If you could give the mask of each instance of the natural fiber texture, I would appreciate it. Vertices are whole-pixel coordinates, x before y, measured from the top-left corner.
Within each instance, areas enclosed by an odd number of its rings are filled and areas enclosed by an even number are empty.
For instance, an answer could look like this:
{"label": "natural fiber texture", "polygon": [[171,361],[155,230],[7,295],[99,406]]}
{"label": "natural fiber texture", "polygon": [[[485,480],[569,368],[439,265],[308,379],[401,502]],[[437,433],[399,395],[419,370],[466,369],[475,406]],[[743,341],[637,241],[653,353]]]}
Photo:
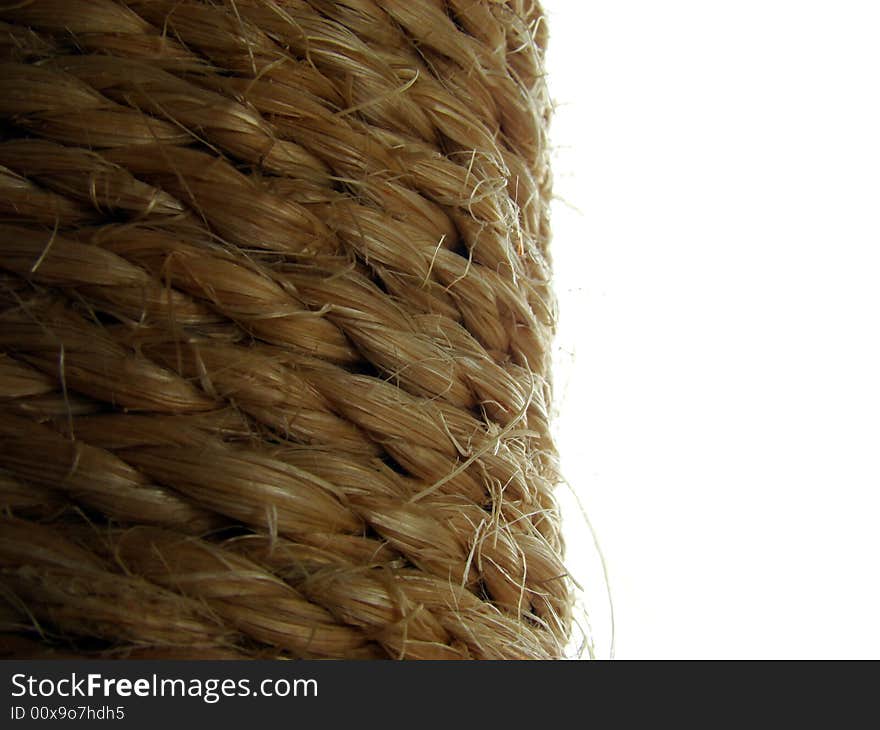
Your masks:
{"label": "natural fiber texture", "polygon": [[562,656],[570,625],[570,594],[552,491],[559,478],[548,426],[548,367],[554,316],[547,259],[549,182],[545,138],[548,104],[541,66],[546,30],[535,0],[16,0],[0,2],[0,393],[0,633],[5,655],[158,657],[551,658]]}

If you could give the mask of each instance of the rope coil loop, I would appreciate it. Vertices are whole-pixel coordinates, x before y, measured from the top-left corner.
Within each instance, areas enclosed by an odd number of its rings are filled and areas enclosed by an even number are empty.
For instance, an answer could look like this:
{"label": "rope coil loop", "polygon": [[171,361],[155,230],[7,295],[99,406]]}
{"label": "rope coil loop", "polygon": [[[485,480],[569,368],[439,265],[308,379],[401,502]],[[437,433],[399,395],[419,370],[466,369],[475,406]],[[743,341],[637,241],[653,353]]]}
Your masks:
{"label": "rope coil loop", "polygon": [[554,487],[560,481],[549,426],[549,359],[555,320],[548,254],[550,181],[546,137],[550,107],[541,67],[547,31],[536,0],[89,0],[0,1],[0,546],[0,655],[19,656],[502,659],[562,657],[572,626],[572,584],[566,573]]}

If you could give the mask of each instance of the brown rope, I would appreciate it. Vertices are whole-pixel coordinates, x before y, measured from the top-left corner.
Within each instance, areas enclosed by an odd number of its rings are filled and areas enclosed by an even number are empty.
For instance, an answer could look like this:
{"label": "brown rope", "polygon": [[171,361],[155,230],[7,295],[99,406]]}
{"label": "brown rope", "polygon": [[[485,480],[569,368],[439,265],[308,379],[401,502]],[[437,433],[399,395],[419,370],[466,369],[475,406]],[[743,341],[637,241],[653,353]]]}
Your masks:
{"label": "brown rope", "polygon": [[549,425],[549,354],[555,319],[547,253],[549,185],[545,134],[549,108],[543,77],[544,22],[536,0],[89,0],[0,1],[0,555],[0,653],[7,656],[423,658],[555,658],[563,655],[571,624],[571,597],[552,492],[558,478]]}

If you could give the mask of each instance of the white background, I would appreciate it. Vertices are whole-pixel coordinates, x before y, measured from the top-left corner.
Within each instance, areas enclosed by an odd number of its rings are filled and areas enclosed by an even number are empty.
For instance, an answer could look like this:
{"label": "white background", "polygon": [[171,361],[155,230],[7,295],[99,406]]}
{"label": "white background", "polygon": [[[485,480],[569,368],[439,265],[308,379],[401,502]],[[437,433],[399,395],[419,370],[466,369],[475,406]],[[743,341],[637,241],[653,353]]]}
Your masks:
{"label": "white background", "polygon": [[[551,36],[548,70],[557,110],[553,131],[557,202],[553,212],[556,277],[561,306],[557,383],[558,438],[567,477],[589,515],[605,553],[615,606],[618,658],[742,657],[880,657],[880,495],[880,3],[847,1],[715,0],[546,0]],[[567,505],[572,564],[583,580],[599,657],[610,654],[610,621],[599,566],[584,521]]]}

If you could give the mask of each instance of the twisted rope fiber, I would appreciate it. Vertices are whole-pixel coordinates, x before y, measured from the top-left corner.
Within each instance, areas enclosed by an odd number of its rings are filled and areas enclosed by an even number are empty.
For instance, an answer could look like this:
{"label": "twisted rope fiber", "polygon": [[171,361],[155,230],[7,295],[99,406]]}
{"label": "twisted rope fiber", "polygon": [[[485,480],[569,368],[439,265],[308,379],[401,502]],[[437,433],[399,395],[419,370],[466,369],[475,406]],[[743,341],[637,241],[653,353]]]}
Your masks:
{"label": "twisted rope fiber", "polygon": [[562,657],[571,626],[572,583],[566,574],[553,489],[559,480],[549,425],[549,356],[555,321],[547,247],[550,186],[545,135],[549,106],[541,67],[547,31],[535,0],[25,0],[0,3],[0,552],[0,653],[7,656],[509,659]]}

